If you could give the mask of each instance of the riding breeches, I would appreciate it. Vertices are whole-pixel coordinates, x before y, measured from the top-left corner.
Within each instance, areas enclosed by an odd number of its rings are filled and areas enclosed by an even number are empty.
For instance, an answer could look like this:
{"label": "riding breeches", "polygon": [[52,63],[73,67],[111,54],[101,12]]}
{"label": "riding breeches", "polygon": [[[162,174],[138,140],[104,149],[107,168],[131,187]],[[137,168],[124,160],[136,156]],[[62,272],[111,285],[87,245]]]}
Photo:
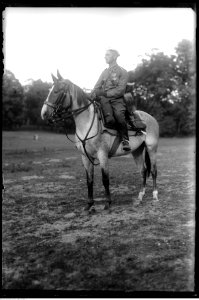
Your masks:
{"label": "riding breeches", "polygon": [[108,98],[101,96],[100,99],[101,108],[103,113],[104,119],[106,126],[111,128],[115,126],[115,119],[113,114],[113,110],[109,100]]}
{"label": "riding breeches", "polygon": [[110,102],[111,105],[113,110],[113,114],[116,120],[117,124],[117,128],[122,138],[128,140],[128,133],[126,121],[125,117],[126,113],[126,105],[124,102],[123,98],[120,98],[116,99],[111,99]]}
{"label": "riding breeches", "polygon": [[105,121],[111,126],[112,124],[113,126],[116,120],[116,126],[118,131],[122,138],[128,140],[128,133],[126,121],[125,117],[126,113],[126,105],[123,99],[124,98],[110,99],[106,97],[102,96],[100,101],[104,117],[105,117]]}

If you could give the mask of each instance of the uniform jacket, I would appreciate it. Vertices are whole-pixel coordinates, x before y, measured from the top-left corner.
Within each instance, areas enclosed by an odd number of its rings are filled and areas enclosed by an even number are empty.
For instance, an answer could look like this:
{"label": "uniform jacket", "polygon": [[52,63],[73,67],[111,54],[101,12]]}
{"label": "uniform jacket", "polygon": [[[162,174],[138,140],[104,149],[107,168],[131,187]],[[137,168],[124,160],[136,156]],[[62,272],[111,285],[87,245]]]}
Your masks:
{"label": "uniform jacket", "polygon": [[102,88],[106,93],[107,91],[107,97],[110,98],[119,98],[123,96],[125,92],[126,88],[126,85],[128,81],[128,74],[126,70],[121,67],[116,63],[116,64],[108,68],[103,71],[94,87],[94,90]]}

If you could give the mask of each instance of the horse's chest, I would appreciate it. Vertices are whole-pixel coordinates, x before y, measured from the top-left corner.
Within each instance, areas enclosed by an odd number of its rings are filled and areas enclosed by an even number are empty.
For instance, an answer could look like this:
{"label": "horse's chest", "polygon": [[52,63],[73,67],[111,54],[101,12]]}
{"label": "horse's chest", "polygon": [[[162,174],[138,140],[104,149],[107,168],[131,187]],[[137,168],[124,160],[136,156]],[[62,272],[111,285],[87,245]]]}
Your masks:
{"label": "horse's chest", "polygon": [[92,143],[89,141],[85,141],[85,143],[80,141],[79,140],[76,144],[76,148],[81,152],[82,152],[84,155],[85,151],[90,154],[94,154],[96,151],[96,146],[97,146],[93,141]]}

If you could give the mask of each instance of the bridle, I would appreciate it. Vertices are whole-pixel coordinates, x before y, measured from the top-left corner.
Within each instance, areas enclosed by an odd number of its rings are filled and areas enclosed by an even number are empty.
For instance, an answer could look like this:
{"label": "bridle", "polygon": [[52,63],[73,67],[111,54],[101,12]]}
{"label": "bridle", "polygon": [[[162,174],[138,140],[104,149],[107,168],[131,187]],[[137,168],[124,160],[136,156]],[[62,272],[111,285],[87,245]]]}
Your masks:
{"label": "bridle", "polygon": [[48,106],[53,109],[52,113],[51,114],[47,119],[47,120],[50,124],[55,123],[62,122],[62,120],[66,114],[67,114],[71,111],[68,110],[71,108],[72,104],[72,97],[70,93],[70,91],[68,91],[70,100],[69,104],[65,107],[63,107],[64,100],[66,99],[67,94],[64,90],[63,92],[59,94],[54,104],[49,102],[46,100],[45,99],[44,104]]}
{"label": "bridle", "polygon": [[[89,98],[86,99],[90,100],[88,104],[80,108],[72,110],[71,108],[72,106],[72,98],[69,88],[67,92],[64,91],[60,94],[58,96],[54,104],[49,102],[45,99],[44,104],[52,108],[53,110],[51,114],[47,119],[48,123],[50,124],[61,123],[64,127],[67,139],[68,138],[72,143],[76,143],[70,139],[66,130],[65,122],[66,120],[67,119],[79,114],[86,110],[90,105],[94,105],[94,112],[90,127],[89,128],[84,138],[85,139],[81,139],[78,135],[76,131],[75,134],[82,144],[85,153],[90,162],[94,165],[99,165],[99,163],[95,164],[94,164],[93,160],[86,150],[86,141],[87,141],[97,136],[99,132],[99,122],[98,124],[98,128],[97,132],[94,136],[88,137],[89,134],[93,126],[96,113],[98,108],[97,103]],[[66,98],[68,92],[70,100],[70,101],[68,105],[65,107],[63,107],[64,101]]]}

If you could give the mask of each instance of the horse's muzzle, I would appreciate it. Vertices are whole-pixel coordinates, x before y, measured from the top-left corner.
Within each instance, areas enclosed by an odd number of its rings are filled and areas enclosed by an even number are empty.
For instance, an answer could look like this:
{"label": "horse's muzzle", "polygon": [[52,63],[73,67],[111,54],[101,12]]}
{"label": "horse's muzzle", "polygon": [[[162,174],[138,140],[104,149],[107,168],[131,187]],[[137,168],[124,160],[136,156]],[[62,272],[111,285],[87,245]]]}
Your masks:
{"label": "horse's muzzle", "polygon": [[46,104],[44,104],[41,111],[41,116],[42,120],[47,120],[49,116],[48,108]]}

